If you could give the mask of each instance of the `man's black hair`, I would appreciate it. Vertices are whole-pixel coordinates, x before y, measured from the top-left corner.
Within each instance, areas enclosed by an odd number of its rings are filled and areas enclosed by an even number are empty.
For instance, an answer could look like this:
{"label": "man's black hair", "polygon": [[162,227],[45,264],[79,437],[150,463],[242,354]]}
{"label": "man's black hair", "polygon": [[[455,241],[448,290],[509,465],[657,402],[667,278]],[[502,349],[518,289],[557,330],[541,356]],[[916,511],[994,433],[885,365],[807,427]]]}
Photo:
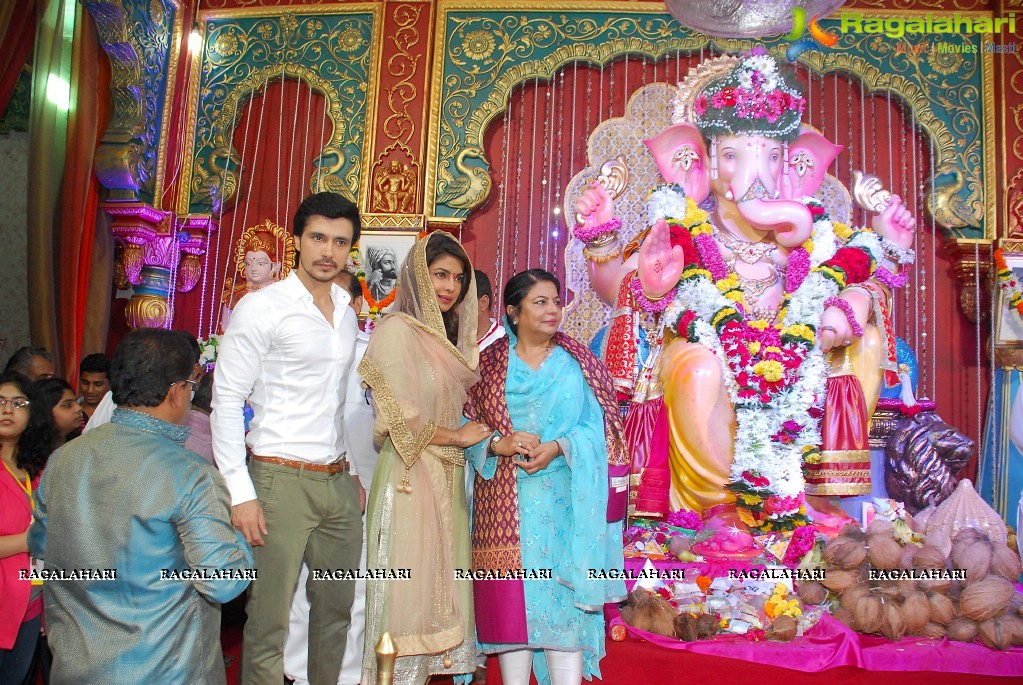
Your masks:
{"label": "man's black hair", "polygon": [[487,274],[481,270],[475,268],[474,272],[476,283],[476,289],[477,299],[481,299],[485,296],[488,296],[490,304],[493,305],[493,294],[491,282]]}
{"label": "man's black hair", "polygon": [[110,379],[114,402],[121,407],[155,407],[162,404],[173,384],[190,378],[198,356],[193,350],[184,332],[153,328],[141,328],[126,335],[118,345],[113,356]]}
{"label": "man's black hair", "polygon": [[107,354],[97,353],[86,356],[80,363],[79,375],[86,373],[104,373],[109,380],[110,375],[111,359]]}
{"label": "man's black hair", "polygon": [[350,220],[353,225],[352,245],[358,244],[361,233],[361,217],[357,206],[351,201],[339,194],[330,192],[320,192],[309,196],[302,201],[295,214],[293,231],[296,242],[300,239],[311,216],[321,216],[328,219],[344,218]]}

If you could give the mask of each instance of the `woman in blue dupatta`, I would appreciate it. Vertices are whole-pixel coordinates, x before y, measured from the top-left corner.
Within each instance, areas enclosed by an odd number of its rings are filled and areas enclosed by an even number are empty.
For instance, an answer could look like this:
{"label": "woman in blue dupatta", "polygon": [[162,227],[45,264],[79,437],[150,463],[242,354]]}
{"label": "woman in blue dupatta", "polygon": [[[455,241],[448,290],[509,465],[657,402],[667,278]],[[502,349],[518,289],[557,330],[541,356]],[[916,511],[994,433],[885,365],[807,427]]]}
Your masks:
{"label": "woman in blue dupatta", "polygon": [[[503,681],[508,685],[527,685],[531,669],[541,684],[575,685],[600,673],[598,663],[605,653],[603,604],[626,598],[623,580],[608,578],[607,570],[623,568],[622,530],[628,462],[611,378],[603,364],[583,345],[558,331],[563,316],[559,282],[551,273],[536,268],[514,276],[504,289],[507,337],[488,347],[480,356],[481,381],[470,390],[465,415],[497,429],[492,439],[465,451],[468,463],[476,470],[472,525],[472,555],[477,634],[483,653],[498,653]],[[609,468],[612,485],[609,509]]]}

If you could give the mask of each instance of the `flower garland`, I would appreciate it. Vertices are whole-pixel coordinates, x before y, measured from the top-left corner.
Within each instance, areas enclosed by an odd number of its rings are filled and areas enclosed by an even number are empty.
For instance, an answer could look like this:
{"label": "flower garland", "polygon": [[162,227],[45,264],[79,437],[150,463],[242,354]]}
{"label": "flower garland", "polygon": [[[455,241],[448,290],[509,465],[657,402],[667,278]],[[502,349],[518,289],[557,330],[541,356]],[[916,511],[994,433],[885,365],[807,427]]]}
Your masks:
{"label": "flower garland", "polygon": [[207,339],[202,339],[198,340],[200,351],[199,365],[206,367],[216,364],[221,335],[213,334]]}
{"label": "flower garland", "polygon": [[1014,273],[1008,266],[1005,259],[1003,250],[999,248],[994,251],[994,257],[997,269],[997,275],[1000,287],[1008,296],[1010,306],[1023,316],[1023,289],[1020,284]]}
{"label": "flower garland", "polygon": [[347,268],[353,273],[359,281],[362,291],[362,295],[368,306],[370,319],[376,319],[383,310],[394,302],[397,291],[397,287],[393,288],[387,296],[379,301],[374,299],[366,281],[366,274],[362,266],[358,246],[353,246],[350,251]]}
{"label": "flower garland", "polygon": [[692,200],[670,186],[660,186],[654,194],[675,192],[674,204],[659,199],[665,217],[682,215],[688,218],[687,226],[699,255],[699,263],[689,262],[682,273],[675,298],[664,315],[664,324],[688,341],[700,343],[712,351],[721,363],[725,385],[736,412],[737,427],[729,488],[736,494],[740,516],[747,524],[764,530],[789,529],[808,523],[803,502],[804,479],[802,473],[803,456],[817,449],[820,439],[817,421],[821,417],[828,366],[815,336],[826,301],[848,285],[869,279],[883,253],[878,236],[866,229],[853,232],[844,247],[840,247],[833,226],[822,205],[811,197],[802,198],[815,218],[811,239],[795,252],[797,269],[788,279],[778,323],[749,319],[741,285],[727,270],[713,237],[709,218]]}

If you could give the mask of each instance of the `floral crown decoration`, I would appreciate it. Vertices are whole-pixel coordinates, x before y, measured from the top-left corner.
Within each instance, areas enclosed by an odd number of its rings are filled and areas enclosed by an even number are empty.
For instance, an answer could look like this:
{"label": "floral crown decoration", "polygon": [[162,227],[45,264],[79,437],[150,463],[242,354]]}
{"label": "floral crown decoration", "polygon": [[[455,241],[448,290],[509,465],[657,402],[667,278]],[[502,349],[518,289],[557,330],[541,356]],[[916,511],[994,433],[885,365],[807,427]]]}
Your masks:
{"label": "floral crown decoration", "polygon": [[761,45],[750,51],[726,77],[713,83],[697,95],[693,102],[694,123],[708,139],[724,135],[758,135],[791,142],[797,137],[806,103],[801,93],[779,69],[776,61]]}

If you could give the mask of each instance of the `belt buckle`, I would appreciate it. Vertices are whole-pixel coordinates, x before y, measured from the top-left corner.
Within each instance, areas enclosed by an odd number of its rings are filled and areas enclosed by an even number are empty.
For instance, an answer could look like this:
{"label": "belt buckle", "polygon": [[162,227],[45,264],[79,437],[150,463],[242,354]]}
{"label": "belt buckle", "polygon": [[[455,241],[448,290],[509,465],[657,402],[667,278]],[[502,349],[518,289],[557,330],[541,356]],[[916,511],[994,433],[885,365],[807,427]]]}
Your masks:
{"label": "belt buckle", "polygon": [[336,459],[328,464],[328,466],[332,467],[336,466],[339,467],[339,473],[347,471],[348,467],[347,452],[342,452]]}

